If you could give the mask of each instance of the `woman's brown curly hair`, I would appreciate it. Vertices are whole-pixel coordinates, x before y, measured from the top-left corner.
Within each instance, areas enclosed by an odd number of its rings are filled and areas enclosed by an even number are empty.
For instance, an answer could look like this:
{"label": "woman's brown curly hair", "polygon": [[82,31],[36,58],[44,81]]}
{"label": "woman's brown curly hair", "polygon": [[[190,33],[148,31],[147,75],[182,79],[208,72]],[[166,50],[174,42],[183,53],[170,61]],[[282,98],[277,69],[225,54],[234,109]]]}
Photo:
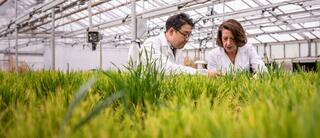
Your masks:
{"label": "woman's brown curly hair", "polygon": [[240,47],[244,46],[247,42],[247,38],[244,30],[241,24],[237,21],[233,19],[230,19],[225,21],[219,26],[217,36],[217,38],[216,42],[218,46],[223,47],[222,38],[222,31],[225,29],[231,31],[234,37],[236,45],[239,47]]}

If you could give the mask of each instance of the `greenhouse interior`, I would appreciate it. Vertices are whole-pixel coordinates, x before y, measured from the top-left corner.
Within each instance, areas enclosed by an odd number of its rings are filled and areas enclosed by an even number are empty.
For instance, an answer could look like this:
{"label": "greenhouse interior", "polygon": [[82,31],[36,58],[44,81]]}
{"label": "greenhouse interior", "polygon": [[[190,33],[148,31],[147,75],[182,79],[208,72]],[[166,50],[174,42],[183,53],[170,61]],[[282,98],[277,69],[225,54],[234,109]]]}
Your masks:
{"label": "greenhouse interior", "polygon": [[[0,137],[320,137],[320,0],[0,0]],[[197,73],[167,73],[161,68],[154,68],[154,63],[133,65],[131,56],[139,51],[150,38],[155,38],[163,34],[167,37],[166,23],[169,18],[184,12],[193,22],[192,32],[185,33],[172,27],[174,34],[187,37],[187,41],[181,50],[182,62],[179,67],[194,71]],[[253,47],[253,51],[266,69],[263,73],[251,73],[247,71],[221,74],[211,69],[210,54],[220,48],[227,52],[222,38],[223,46],[218,45],[220,25],[233,19],[241,24],[247,39],[246,43]],[[238,35],[230,34],[235,38],[229,38],[238,43]],[[233,61],[233,65],[239,60],[237,55]],[[173,52],[176,57],[173,45],[169,44]],[[171,41],[167,38],[166,44]],[[204,75],[200,71],[205,71]]]}

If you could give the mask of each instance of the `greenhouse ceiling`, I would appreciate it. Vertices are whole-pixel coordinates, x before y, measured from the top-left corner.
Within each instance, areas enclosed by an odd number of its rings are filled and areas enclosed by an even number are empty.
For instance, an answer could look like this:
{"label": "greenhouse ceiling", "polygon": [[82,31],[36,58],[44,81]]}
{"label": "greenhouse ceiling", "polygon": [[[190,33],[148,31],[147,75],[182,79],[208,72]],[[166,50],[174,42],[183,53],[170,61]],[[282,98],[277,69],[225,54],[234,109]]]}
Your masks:
{"label": "greenhouse ceiling", "polygon": [[17,1],[18,13],[17,19],[15,19],[15,5],[14,0],[8,0],[1,4],[0,9],[1,20],[0,37],[0,41],[7,41],[15,39],[15,23],[18,27],[19,46],[23,46],[26,44],[37,44],[48,41],[54,36],[58,42],[60,41],[65,44],[74,45],[81,43],[86,43],[86,33],[88,29],[97,30],[103,34],[103,38],[102,43],[110,46],[127,46],[132,42],[133,38],[132,32],[134,32],[131,21],[132,17],[137,17],[137,39],[134,41],[142,41],[146,38],[157,34],[163,30],[167,17],[175,13],[184,12],[189,14],[196,22],[196,26],[192,34],[191,43],[185,48],[191,48],[210,47],[214,46],[212,39],[215,35],[216,29],[224,20],[233,18],[241,22],[245,29],[249,38],[249,42],[254,44],[298,42],[299,41],[309,41],[319,40],[320,36],[320,0],[217,0],[213,1],[203,0],[186,0],[182,1],[172,0],[136,0],[135,15],[131,6],[133,2],[128,0],[56,0],[51,1],[29,0]]}

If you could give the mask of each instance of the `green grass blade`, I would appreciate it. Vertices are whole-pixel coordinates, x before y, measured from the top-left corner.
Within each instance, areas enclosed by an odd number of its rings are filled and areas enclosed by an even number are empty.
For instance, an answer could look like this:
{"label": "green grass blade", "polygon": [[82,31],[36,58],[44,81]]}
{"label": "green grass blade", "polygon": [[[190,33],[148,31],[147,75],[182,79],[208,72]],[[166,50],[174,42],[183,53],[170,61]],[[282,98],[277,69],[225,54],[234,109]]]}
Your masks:
{"label": "green grass blade", "polygon": [[83,85],[80,88],[76,94],[73,101],[70,104],[68,108],[67,113],[64,118],[62,123],[61,124],[59,132],[60,137],[63,133],[64,128],[67,123],[71,117],[71,116],[74,111],[74,110],[76,107],[80,102],[86,95],[88,93],[88,89],[96,82],[97,78],[98,77],[94,76],[92,78]]}
{"label": "green grass blade", "polygon": [[119,98],[123,97],[124,96],[124,92],[123,91],[119,91],[121,92],[118,92],[110,96],[97,105],[89,114],[88,113],[86,117],[85,117],[74,127],[74,131],[78,130],[82,126],[87,123],[100,112],[104,109],[110,105],[116,100]]}

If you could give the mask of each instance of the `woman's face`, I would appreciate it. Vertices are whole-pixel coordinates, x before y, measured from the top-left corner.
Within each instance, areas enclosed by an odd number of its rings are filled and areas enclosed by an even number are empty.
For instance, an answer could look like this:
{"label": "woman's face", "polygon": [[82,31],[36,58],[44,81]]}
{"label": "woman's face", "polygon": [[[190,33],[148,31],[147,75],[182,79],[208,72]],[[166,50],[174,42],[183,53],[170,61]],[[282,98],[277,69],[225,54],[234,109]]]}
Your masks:
{"label": "woman's face", "polygon": [[236,52],[237,50],[237,48],[234,36],[233,36],[232,32],[226,29],[223,29],[222,32],[222,37],[221,37],[222,39],[223,47],[227,53],[229,53]]}

